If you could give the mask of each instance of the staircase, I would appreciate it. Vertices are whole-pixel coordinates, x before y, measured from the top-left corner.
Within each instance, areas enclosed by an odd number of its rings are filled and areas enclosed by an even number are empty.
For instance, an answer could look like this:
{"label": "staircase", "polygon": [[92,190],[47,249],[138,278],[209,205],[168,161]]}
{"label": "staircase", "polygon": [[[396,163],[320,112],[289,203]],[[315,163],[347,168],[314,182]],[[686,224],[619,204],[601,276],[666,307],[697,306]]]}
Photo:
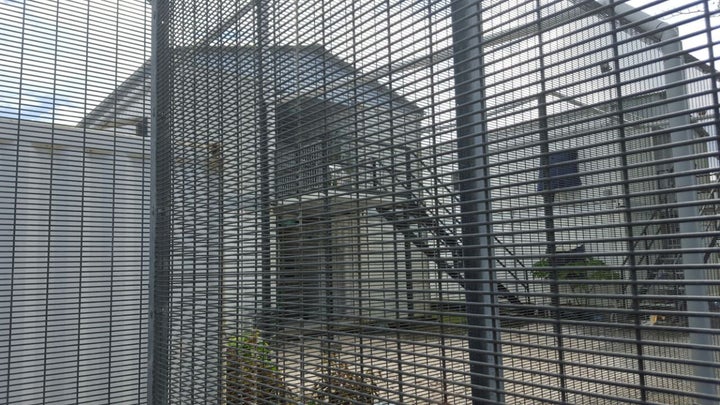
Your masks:
{"label": "staircase", "polygon": [[661,284],[653,286],[649,282],[655,280],[683,280],[683,273],[674,269],[674,265],[681,264],[682,260],[681,255],[676,253],[663,253],[658,256],[654,262],[655,267],[647,272],[645,281],[648,281],[639,290],[639,295],[644,295],[650,292],[654,295],[682,295],[684,292],[684,286],[679,284],[675,285]]}
{"label": "staircase", "polygon": [[[706,191],[702,191],[700,197],[706,203],[701,205],[699,210],[701,216],[707,216],[708,220],[704,221],[704,230],[706,234],[712,235],[709,239],[708,246],[710,249],[705,253],[704,262],[709,263],[715,261],[720,261],[720,256],[716,249],[720,246],[720,220],[718,216],[720,213],[720,203],[717,198],[720,198],[720,176],[715,181],[712,188]],[[716,248],[714,253],[716,257],[712,258],[713,248]]]}
{"label": "staircase", "polygon": [[[442,216],[431,215],[430,209],[411,191],[411,183],[421,181],[406,171],[401,175],[411,178],[398,181],[396,174],[389,169],[396,184],[403,184],[405,190],[399,197],[403,199],[393,204],[376,207],[377,212],[411,243],[436,264],[437,268],[452,278],[462,287],[466,288],[463,270],[462,257],[462,238],[453,231],[460,226],[457,217],[457,213],[451,212],[444,203],[432,208],[444,211]],[[530,303],[525,303],[505,285],[496,279],[495,283],[499,296],[511,304],[525,306]],[[523,287],[525,291],[529,293],[529,284],[522,282],[512,270],[508,269],[500,259],[495,260]],[[445,195],[449,196],[453,203],[457,203],[456,191],[444,184]],[[430,173],[434,172],[418,159],[417,163]],[[425,233],[433,234],[433,238],[423,237]],[[445,224],[443,218],[453,222],[449,225]],[[438,242],[432,246],[427,242],[434,240]],[[508,248],[504,247],[506,251],[512,253]],[[501,243],[496,237],[495,242]]]}

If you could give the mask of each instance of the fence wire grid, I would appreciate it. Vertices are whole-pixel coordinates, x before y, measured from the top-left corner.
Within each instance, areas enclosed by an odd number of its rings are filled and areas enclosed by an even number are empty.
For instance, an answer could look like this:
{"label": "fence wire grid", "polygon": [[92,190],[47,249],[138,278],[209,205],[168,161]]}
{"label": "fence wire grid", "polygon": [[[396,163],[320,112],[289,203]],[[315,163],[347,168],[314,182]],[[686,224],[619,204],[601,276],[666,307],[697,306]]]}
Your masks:
{"label": "fence wire grid", "polygon": [[720,400],[720,248],[719,180],[718,5],[702,0],[422,0],[408,1],[324,0],[296,2],[269,0],[4,1],[0,3],[0,255],[0,404],[199,404],[717,404]]}
{"label": "fence wire grid", "polygon": [[141,1],[110,2],[84,1],[27,1],[3,0],[0,9],[0,404],[134,404],[147,402],[148,294],[150,248],[150,121],[149,86],[138,86],[134,91],[148,95],[147,102],[126,105],[116,90],[133,73],[149,79],[149,71],[135,71],[150,55],[152,7]]}

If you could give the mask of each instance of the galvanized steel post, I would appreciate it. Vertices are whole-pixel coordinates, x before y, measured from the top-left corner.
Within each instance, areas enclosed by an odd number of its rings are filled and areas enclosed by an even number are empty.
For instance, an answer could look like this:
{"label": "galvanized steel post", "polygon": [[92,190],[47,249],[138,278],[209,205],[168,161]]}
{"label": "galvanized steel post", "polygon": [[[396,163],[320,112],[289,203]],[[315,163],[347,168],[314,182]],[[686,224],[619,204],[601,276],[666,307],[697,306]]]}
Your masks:
{"label": "galvanized steel post", "polygon": [[171,76],[167,70],[162,70],[170,64],[163,62],[169,57],[168,34],[169,26],[167,0],[152,0],[151,105],[151,159],[150,182],[150,228],[149,241],[150,247],[148,284],[148,344],[147,378],[148,404],[167,404],[167,371],[169,359],[167,355],[168,329],[168,295],[168,279],[170,246],[169,237],[169,159],[163,157],[169,146],[169,133],[168,117]]}
{"label": "galvanized steel post", "polygon": [[477,404],[503,401],[500,323],[497,311],[491,243],[492,234],[491,219],[491,192],[489,188],[487,145],[486,110],[484,96],[483,58],[481,19],[481,2],[476,0],[458,0],[451,3],[454,58],[458,161],[459,177],[458,190],[460,194],[463,241],[462,258],[465,281],[466,308],[468,325],[468,339],[473,402]]}

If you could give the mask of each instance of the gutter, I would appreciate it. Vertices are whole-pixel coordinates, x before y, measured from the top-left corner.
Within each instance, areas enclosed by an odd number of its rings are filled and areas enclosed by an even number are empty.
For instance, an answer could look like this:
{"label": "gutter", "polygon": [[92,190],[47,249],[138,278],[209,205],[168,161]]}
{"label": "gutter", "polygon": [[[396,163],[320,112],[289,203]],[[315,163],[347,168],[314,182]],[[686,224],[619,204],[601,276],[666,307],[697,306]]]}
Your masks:
{"label": "gutter", "polygon": [[[678,28],[623,3],[617,4],[612,0],[595,0],[614,12],[613,17],[623,19],[659,43],[663,58],[665,90],[668,102],[668,113],[673,115],[668,118],[671,140],[672,148],[672,158],[684,158],[673,163],[673,169],[675,176],[676,201],[681,205],[678,209],[679,231],[684,279],[692,282],[685,287],[685,295],[696,299],[687,299],[687,311],[698,315],[688,316],[690,332],[691,356],[695,364],[695,391],[704,397],[698,399],[698,404],[707,405],[714,404],[718,396],[717,377],[715,371],[714,352],[711,348],[715,347],[711,333],[712,328],[710,316],[710,292],[706,282],[709,278],[708,270],[704,265],[703,249],[707,248],[701,236],[691,236],[683,237],[683,235],[702,235],[699,209],[697,205],[697,177],[692,173],[694,169],[692,142],[694,138],[688,102],[688,92],[685,83],[684,54]],[[704,329],[708,332],[697,332]]]}

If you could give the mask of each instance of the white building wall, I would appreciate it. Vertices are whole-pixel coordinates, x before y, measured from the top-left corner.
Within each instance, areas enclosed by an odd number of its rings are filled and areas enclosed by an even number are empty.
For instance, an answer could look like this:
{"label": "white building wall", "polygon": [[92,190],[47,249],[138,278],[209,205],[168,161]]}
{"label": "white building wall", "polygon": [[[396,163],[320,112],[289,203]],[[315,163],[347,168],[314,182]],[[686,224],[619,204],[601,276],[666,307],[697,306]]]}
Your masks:
{"label": "white building wall", "polygon": [[145,394],[147,283],[149,214],[149,144],[147,139],[116,136],[112,133],[26,121],[0,119],[0,173],[3,192],[0,196],[0,354],[0,386],[11,388],[0,393],[1,403],[37,403],[43,400],[43,384],[62,384],[47,401],[97,400],[120,404],[141,402]]}
{"label": "white building wall", "polygon": [[[573,191],[556,190],[553,209],[557,249],[565,251],[584,243],[587,253],[612,265],[627,265],[628,242],[623,241],[629,234],[623,223],[629,221],[622,212],[625,203],[622,182],[628,180],[633,221],[647,220],[662,204],[658,180],[658,159],[662,158],[661,134],[669,129],[667,119],[651,119],[667,113],[664,98],[663,56],[656,45],[630,28],[617,33],[617,49],[613,49],[610,23],[599,24],[598,16],[590,15],[586,18],[542,33],[543,46],[539,47],[540,37],[531,35],[518,44],[503,44],[486,51],[485,81],[488,109],[488,141],[492,192],[493,228],[501,241],[494,254],[507,258],[502,262],[518,275],[532,277],[531,265],[544,255],[547,244],[543,198],[538,189],[542,140],[540,128],[541,106],[546,108],[549,152],[576,149],[582,186]],[[689,102],[690,108],[696,111],[713,104],[712,95],[694,96]],[[630,112],[622,114],[623,124],[639,123],[627,127],[622,133],[616,128],[621,122],[617,113],[620,104]],[[684,72],[689,80],[706,74],[699,67],[688,67]],[[696,168],[717,166],[716,157],[697,159]],[[509,281],[508,285],[519,288],[511,274],[499,266],[498,276]],[[623,172],[621,156],[623,138],[628,153],[626,164],[632,167]],[[716,149],[716,145],[699,143],[695,146],[698,153]],[[633,234],[654,233],[642,226],[633,226]],[[710,89],[710,82],[690,83],[696,94],[703,83]],[[618,67],[622,86],[614,88],[617,78],[614,73]],[[702,119],[700,112],[688,112],[692,120]],[[715,129],[707,127],[706,132],[713,138]],[[512,23],[500,31],[513,30]],[[613,60],[619,57],[619,66],[615,66]],[[707,178],[698,178],[699,183],[707,182]]]}

